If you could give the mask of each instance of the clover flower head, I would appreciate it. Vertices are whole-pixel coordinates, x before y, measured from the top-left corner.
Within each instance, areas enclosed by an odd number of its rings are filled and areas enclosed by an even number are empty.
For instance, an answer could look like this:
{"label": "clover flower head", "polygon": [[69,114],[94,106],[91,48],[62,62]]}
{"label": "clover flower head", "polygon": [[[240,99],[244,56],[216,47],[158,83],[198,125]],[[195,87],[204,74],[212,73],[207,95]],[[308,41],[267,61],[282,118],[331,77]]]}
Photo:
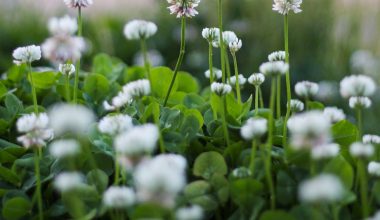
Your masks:
{"label": "clover flower head", "polygon": [[14,60],[13,62],[18,65],[22,64],[23,63],[30,63],[41,59],[41,50],[40,46],[30,45],[31,46],[21,47],[20,47],[14,50],[12,55],[13,55]]}
{"label": "clover flower head", "polygon": [[202,37],[205,39],[210,43],[212,43],[218,41],[220,37],[220,30],[221,29],[213,27],[215,28],[204,28],[202,31]]}
{"label": "clover flower head", "polygon": [[330,144],[325,144],[318,146],[313,147],[311,151],[311,155],[314,160],[318,160],[323,159],[332,158],[338,155],[340,150],[340,146],[338,144],[332,143],[328,143]]}
{"label": "clover flower head", "polygon": [[[222,77],[222,71],[220,69],[213,67],[212,71],[213,73],[213,77],[217,79],[221,79]],[[206,73],[204,73],[206,78],[210,78],[210,71],[209,69],[204,72]]]}
{"label": "clover flower head", "polygon": [[134,40],[145,39],[149,38],[154,35],[157,31],[157,26],[155,23],[143,20],[132,20],[125,25],[124,29],[124,33],[125,37],[129,40]]}
{"label": "clover flower head", "polygon": [[289,64],[286,63],[282,61],[277,61],[273,62],[268,62],[261,64],[260,68],[259,68],[261,73],[268,76],[277,76],[286,74],[286,73],[289,69]]}
{"label": "clover flower head", "polygon": [[67,15],[61,18],[59,18],[55,17],[50,19],[48,23],[48,27],[49,31],[52,35],[73,35],[78,30],[78,26],[77,21],[75,18],[71,18],[71,17]]}
{"label": "clover flower head", "polygon": [[333,175],[329,174],[322,174],[312,178],[301,183],[299,187],[299,197],[301,201],[308,203],[316,203],[320,202],[331,203],[336,202],[342,199],[344,192],[344,187],[342,183],[339,178]]}
{"label": "clover flower head", "polygon": [[279,61],[285,61],[286,57],[286,52],[284,51],[275,51],[268,55],[268,59],[270,62]]}
{"label": "clover flower head", "polygon": [[[239,74],[238,77],[238,81],[239,85],[243,86],[244,85],[246,84],[247,80],[248,79],[243,76],[245,75]],[[231,76],[229,80],[230,85],[235,85],[236,83],[236,76]]]}
{"label": "clover flower head", "polygon": [[189,18],[196,16],[198,13],[198,11],[194,8],[198,7],[198,6],[201,1],[202,0],[167,0],[167,2],[171,5],[167,8],[170,10],[170,14],[174,14],[178,17],[177,18],[186,17],[190,17]]}
{"label": "clover flower head", "polygon": [[272,10],[277,12],[283,15],[285,15],[289,14],[290,11],[292,11],[295,13],[299,13],[303,11],[300,9],[302,2],[302,0],[274,0],[273,6]]}
{"label": "clover flower head", "polygon": [[133,98],[134,99],[142,97],[150,94],[151,90],[151,88],[149,80],[144,79],[140,79],[129,83],[124,86],[123,87],[122,89],[124,93],[129,94],[129,96]]}
{"label": "clover flower head", "polygon": [[319,87],[317,83],[306,81],[301,81],[303,82],[298,82],[295,86],[295,93],[299,96],[303,98],[311,98],[315,96],[318,92],[319,91]]}
{"label": "clover flower head", "polygon": [[49,123],[49,118],[46,113],[41,113],[37,115],[33,112],[32,114],[24,115],[18,119],[16,124],[18,132],[22,133],[24,134],[16,139],[26,148],[37,147],[42,147],[46,145],[46,141],[53,138],[53,134],[52,130],[48,127]]}
{"label": "clover flower head", "polygon": [[361,157],[366,158],[371,157],[374,153],[375,150],[372,144],[365,144],[361,142],[356,142],[352,144],[351,143],[349,150],[350,154],[355,157]]}
{"label": "clover flower head", "polygon": [[63,140],[57,140],[53,142],[50,144],[50,148],[49,150],[51,155],[56,158],[64,158],[73,156],[77,155],[80,151],[80,145],[78,142],[78,141],[71,139],[67,139]]}
{"label": "clover flower head", "polygon": [[242,45],[242,41],[240,39],[236,39],[236,40],[229,43],[229,48],[231,52],[231,53],[235,53],[241,49]]}
{"label": "clover flower head", "polygon": [[248,78],[248,82],[253,85],[255,86],[259,86],[265,81],[265,77],[264,74],[260,73],[254,73]]}
{"label": "clover flower head", "polygon": [[336,123],[345,119],[346,117],[346,116],[343,110],[336,107],[326,107],[323,112],[323,113],[331,122],[332,123]]}
{"label": "clover flower head", "polygon": [[57,175],[54,180],[54,185],[56,189],[62,193],[63,193],[75,190],[81,188],[84,184],[84,178],[82,174],[77,172],[64,172]]}
{"label": "clover flower head", "polygon": [[266,119],[262,118],[250,118],[241,129],[240,133],[243,138],[248,141],[254,139],[262,137],[267,132],[268,128],[268,123]]}
{"label": "clover flower head", "polygon": [[372,100],[367,97],[350,97],[349,102],[349,104],[350,108],[354,109],[359,108],[370,108],[372,104]]}
{"label": "clover flower head", "polygon": [[304,103],[301,101],[297,99],[293,99],[291,100],[290,101],[290,108],[292,112],[297,112],[295,113],[302,112],[304,109]]}
{"label": "clover flower head", "polygon": [[218,95],[219,96],[223,96],[231,92],[232,91],[232,87],[230,85],[222,83],[215,82],[211,84],[211,91]]}
{"label": "clover flower head", "polygon": [[69,76],[73,74],[73,72],[74,74],[76,70],[74,65],[72,64],[59,64],[59,72],[60,72],[65,75],[69,75]]}
{"label": "clover flower head", "polygon": [[120,134],[127,131],[131,128],[133,127],[132,119],[131,117],[127,115],[118,114],[116,115],[108,115],[101,119],[98,125],[98,128],[101,133],[108,134],[113,136],[114,135]]}
{"label": "clover flower head", "polygon": [[189,207],[185,207],[179,208],[176,212],[176,219],[179,220],[199,220],[203,219],[203,210],[200,206],[196,205],[193,205]]}
{"label": "clover flower head", "polygon": [[80,59],[83,53],[85,52],[86,46],[85,40],[81,37],[71,36],[68,35],[64,36],[60,36],[56,35],[45,40],[43,44],[41,45],[43,57],[47,59],[54,63],[67,63],[68,61],[75,62]]}
{"label": "clover flower head", "polygon": [[364,96],[368,97],[373,95],[375,93],[376,89],[376,84],[372,78],[368,76],[364,75],[352,75],[344,78],[340,83],[340,92],[342,96],[342,97],[347,98],[360,96]]}
{"label": "clover flower head", "polygon": [[123,186],[111,186],[104,192],[103,197],[103,202],[104,206],[110,209],[122,209],[127,208],[134,204],[136,199],[135,192],[131,188]]}
{"label": "clover flower head", "polygon": [[93,0],[63,0],[66,5],[71,8],[85,8],[93,4]]}
{"label": "clover flower head", "polygon": [[377,145],[375,144],[380,144],[380,136],[376,135],[373,135],[368,134],[364,135],[362,139],[363,143],[368,144],[372,144]]}

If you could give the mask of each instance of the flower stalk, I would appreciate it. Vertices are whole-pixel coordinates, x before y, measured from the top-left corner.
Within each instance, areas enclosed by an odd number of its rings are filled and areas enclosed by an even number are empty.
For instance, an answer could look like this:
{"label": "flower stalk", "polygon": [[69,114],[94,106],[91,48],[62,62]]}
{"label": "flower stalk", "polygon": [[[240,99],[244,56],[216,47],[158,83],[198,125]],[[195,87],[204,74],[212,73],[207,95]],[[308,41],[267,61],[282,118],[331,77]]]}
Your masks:
{"label": "flower stalk", "polygon": [[70,94],[71,96],[70,91],[70,76],[68,73],[66,76],[65,91],[66,89],[66,101],[69,102],[70,102],[71,99]]}
{"label": "flower stalk", "polygon": [[235,75],[236,79],[235,85],[236,89],[237,97],[239,105],[242,103],[241,96],[240,86],[239,81],[239,75],[238,66],[237,62],[236,55],[235,53],[231,53],[233,58],[234,66]]}
{"label": "flower stalk", "polygon": [[255,116],[258,116],[259,102],[259,98],[260,88],[259,86],[255,86]]}
{"label": "flower stalk", "polygon": [[37,116],[39,112],[38,108],[38,104],[36,92],[36,88],[35,88],[33,79],[32,70],[31,62],[28,63],[29,71],[29,78],[31,86],[32,94],[33,104],[34,108],[34,112]]}
{"label": "flower stalk", "polygon": [[148,56],[146,43],[146,39],[144,38],[143,38],[140,40],[141,44],[141,48],[142,54],[144,61],[144,66],[146,70],[146,74],[147,80],[148,78],[151,83],[150,66],[151,68],[151,66]]}
{"label": "flower stalk", "polygon": [[35,150],[34,159],[35,170],[36,184],[36,191],[35,191],[37,198],[38,214],[38,218],[39,220],[43,220],[43,208],[42,201],[41,186],[40,167],[39,154],[37,149]]}
{"label": "flower stalk", "polygon": [[359,158],[357,164],[358,174],[360,185],[360,192],[361,202],[362,212],[362,216],[364,219],[368,217],[369,215],[368,196],[368,184],[367,180],[366,169],[364,161],[362,158]]}
{"label": "flower stalk", "polygon": [[224,52],[225,52],[223,40],[223,25],[222,8],[222,0],[218,0],[218,19],[220,34],[219,33],[219,38],[220,46],[219,44],[220,50],[221,62],[222,78],[222,82],[225,83],[226,81],[226,77],[225,72],[226,68],[225,67],[225,63]]}
{"label": "flower stalk", "polygon": [[277,85],[276,92],[277,90],[276,99],[276,106],[277,104],[276,113],[277,118],[278,120],[281,116],[281,76],[278,76],[277,79]]}
{"label": "flower stalk", "polygon": [[226,142],[226,146],[229,147],[230,145],[229,135],[228,131],[227,118],[226,113],[227,115],[227,111],[226,96],[224,95],[220,97],[222,101],[222,122],[223,126],[224,136]]}
{"label": "flower stalk", "polygon": [[249,165],[252,174],[254,177],[255,165],[255,160],[254,162],[256,155],[258,143],[258,141],[254,139],[252,142],[251,152],[250,167]]}
{"label": "flower stalk", "polygon": [[[77,102],[78,91],[79,81],[79,74],[81,66],[81,59],[79,58],[76,63],[76,68],[74,84],[73,99],[74,104],[78,103]],[[78,8],[78,31],[77,36],[80,37],[82,36],[82,28],[83,30],[82,23],[82,11],[80,5]]]}

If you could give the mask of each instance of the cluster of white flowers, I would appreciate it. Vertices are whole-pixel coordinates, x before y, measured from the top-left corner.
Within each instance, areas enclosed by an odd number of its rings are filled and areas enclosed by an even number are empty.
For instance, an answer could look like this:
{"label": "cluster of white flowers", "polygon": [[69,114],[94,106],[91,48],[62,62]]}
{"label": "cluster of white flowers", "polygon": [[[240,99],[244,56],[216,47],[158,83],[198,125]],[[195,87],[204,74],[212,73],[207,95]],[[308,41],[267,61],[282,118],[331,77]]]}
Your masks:
{"label": "cluster of white flowers", "polygon": [[279,61],[285,61],[286,57],[286,52],[284,51],[275,51],[268,55],[268,59],[270,62]]}
{"label": "cluster of white flowers", "polygon": [[343,110],[339,109],[336,107],[326,107],[323,112],[324,115],[329,119],[331,123],[336,123],[345,119],[346,117],[346,116]]}
{"label": "cluster of white flowers", "polygon": [[[225,46],[228,47],[229,47],[230,44],[234,42],[238,42],[239,40],[236,34],[232,31],[224,31],[222,34],[223,41]],[[219,47],[220,45],[220,35],[218,39],[217,37],[216,39],[217,40],[212,43],[214,47]]]}
{"label": "cluster of white flowers", "polygon": [[123,209],[131,206],[135,203],[136,199],[135,193],[132,188],[121,186],[111,186],[104,192],[103,197],[103,203],[105,207],[112,209]]}
{"label": "cluster of white flowers", "polygon": [[53,138],[53,134],[52,130],[48,128],[49,122],[49,118],[46,113],[41,113],[37,115],[33,112],[32,114],[24,115],[18,119],[16,124],[18,132],[25,134],[21,136],[16,139],[26,148],[37,147],[42,147],[46,145],[46,140]]}
{"label": "cluster of white flowers", "polygon": [[323,159],[332,158],[338,155],[340,150],[340,146],[338,144],[332,143],[330,144],[324,144],[319,146],[313,147],[311,151],[311,155],[314,160],[318,160]]}
{"label": "cluster of white flowers", "polygon": [[359,108],[370,108],[372,104],[372,100],[367,97],[351,97],[349,100],[349,104],[350,108],[354,109]]}
{"label": "cluster of white flowers", "polygon": [[14,60],[13,62],[17,65],[19,65],[23,63],[30,63],[41,59],[41,49],[39,46],[31,45],[30,46],[22,47],[20,47],[14,50],[12,55],[13,55]]}
{"label": "cluster of white flowers", "polygon": [[[213,67],[212,71],[213,73],[213,77],[217,79],[221,79],[222,77],[222,72],[221,70],[214,67]],[[210,70],[206,70],[204,74],[206,78],[210,78]]]}
{"label": "cluster of white flowers", "polygon": [[[246,84],[247,80],[242,74],[239,74],[238,77],[238,81],[239,85],[243,86],[244,85]],[[236,83],[236,76],[231,76],[229,80],[230,85],[235,85]]]}
{"label": "cluster of white flowers", "polygon": [[61,135],[67,132],[77,134],[83,134],[87,132],[92,124],[95,123],[96,118],[94,114],[90,109],[86,107],[81,105],[63,104],[57,104],[51,108],[49,112],[50,124],[51,127],[54,131],[56,135]]}
{"label": "cluster of white flowers", "polygon": [[368,165],[368,168],[367,169],[369,174],[376,177],[380,177],[380,163],[375,161],[371,161]]}
{"label": "cluster of white flowers", "polygon": [[93,4],[93,0],[63,0],[65,4],[69,7],[74,8],[82,8],[82,7],[84,8],[89,6]]}
{"label": "cluster of white flowers", "polygon": [[211,84],[211,91],[218,95],[218,96],[222,96],[227,94],[231,92],[232,91],[232,87],[230,85],[222,83],[215,82]]}
{"label": "cluster of white flowers", "polygon": [[268,62],[261,64],[260,68],[260,72],[268,76],[277,76],[285,74],[289,69],[289,64],[286,63],[282,61],[276,61],[272,62]]}
{"label": "cluster of white flowers", "polygon": [[132,119],[131,117],[127,115],[118,114],[116,115],[108,115],[101,119],[98,125],[98,128],[100,132],[111,135],[117,135],[127,131],[131,128],[133,127]]}
{"label": "cluster of white flowers", "polygon": [[349,151],[352,156],[357,157],[362,157],[366,158],[371,157],[374,153],[375,150],[374,149],[373,145],[369,144],[365,144],[360,142],[355,142],[350,145],[350,147]]}
{"label": "cluster of white flowers", "polygon": [[299,197],[301,201],[309,203],[327,202],[330,203],[336,202],[343,198],[344,191],[344,187],[342,183],[339,178],[333,175],[329,174],[322,174],[312,178],[301,183],[299,189]]}
{"label": "cluster of white flowers", "polygon": [[256,86],[260,86],[263,82],[264,84],[265,78],[264,74],[260,73],[254,73],[248,78],[248,82],[253,85]]}
{"label": "cluster of white flowers", "polygon": [[325,117],[322,112],[318,111],[309,111],[311,112],[302,113],[291,117],[288,121],[287,125],[289,129],[291,134],[292,146],[296,149],[309,148],[319,146],[328,143],[330,136],[330,120]]}
{"label": "cluster of white flowers", "polygon": [[181,156],[172,154],[162,154],[151,159],[148,159],[141,162],[137,167],[134,173],[134,180],[137,191],[137,197],[139,201],[144,202],[150,201],[151,202],[155,202],[168,207],[173,207],[175,199],[178,193],[184,188],[186,181],[185,170],[187,166],[187,162],[185,158]]}
{"label": "cluster of white flowers", "polygon": [[216,42],[219,41],[220,35],[220,30],[221,29],[213,27],[215,28],[204,28],[202,31],[202,37],[208,41],[210,43]]}
{"label": "cluster of white flowers", "polygon": [[273,7],[272,9],[283,15],[285,15],[289,14],[290,11],[292,11],[295,13],[299,13],[303,11],[300,9],[302,2],[302,0],[274,0]]}
{"label": "cluster of white flowers", "polygon": [[372,78],[369,77],[364,75],[352,75],[344,78],[340,83],[340,92],[342,96],[342,97],[347,98],[354,97],[358,97],[362,96],[367,97],[371,96],[375,93],[376,89],[376,85]]}
{"label": "cluster of white flowers", "polygon": [[125,25],[124,30],[124,34],[127,39],[132,40],[146,39],[149,38],[154,35],[157,31],[157,26],[155,23],[143,20],[132,20]]}
{"label": "cluster of white flowers", "polygon": [[242,126],[240,133],[243,138],[248,141],[253,139],[262,137],[265,133],[266,134],[268,127],[268,123],[266,119],[262,118],[251,118],[249,119],[248,119],[244,126]]}
{"label": "cluster of white flowers", "polygon": [[63,193],[78,189],[84,185],[84,179],[83,175],[77,172],[63,172],[56,176],[54,180],[54,185],[56,189],[62,193]]}
{"label": "cluster of white flowers", "polygon": [[306,98],[311,98],[315,96],[318,92],[319,91],[319,87],[317,83],[306,81],[301,81],[303,82],[298,82],[295,86],[295,92],[299,97]]}
{"label": "cluster of white flowers", "polygon": [[167,8],[169,9],[171,14],[176,14],[178,18],[186,16],[187,17],[193,17],[198,14],[198,11],[194,8],[198,7],[199,4],[201,0],[167,0],[167,2],[171,5]]}
{"label": "cluster of white flowers", "polygon": [[61,18],[54,17],[49,20],[48,25],[49,32],[53,35],[58,36],[69,36],[75,34],[78,29],[78,26],[77,21],[75,18],[71,18],[71,17],[67,15]]}
{"label": "cluster of white flowers", "polygon": [[62,74],[66,75],[70,75],[69,76],[73,74],[74,72],[75,74],[75,70],[76,70],[74,65],[72,64],[60,64],[59,66],[59,70]]}
{"label": "cluster of white flowers", "polygon": [[301,101],[297,99],[293,99],[291,100],[290,101],[290,108],[292,112],[300,112],[304,110],[304,103]]}
{"label": "cluster of white flowers", "polygon": [[57,140],[50,144],[50,154],[54,157],[59,159],[60,158],[64,158],[73,156],[77,155],[80,151],[80,145],[78,142],[78,141],[72,139],[68,139],[66,140]]}
{"label": "cluster of white flowers", "polygon": [[380,136],[376,135],[371,135],[367,134],[363,136],[362,140],[364,144],[380,144]]}
{"label": "cluster of white flowers", "polygon": [[235,53],[241,49],[242,45],[242,41],[239,39],[234,39],[236,40],[229,43],[229,48],[231,53]]}
{"label": "cluster of white flowers", "polygon": [[159,138],[159,131],[156,125],[152,124],[146,124],[144,125],[136,126],[121,134],[116,137],[114,145],[115,145],[116,152],[120,155],[131,157],[139,157],[145,154],[151,154],[154,150],[156,146],[157,141]]}
{"label": "cluster of white flowers", "polygon": [[189,207],[185,207],[179,208],[176,212],[176,219],[179,220],[199,220],[203,219],[203,210],[200,206],[196,205],[193,205]]}

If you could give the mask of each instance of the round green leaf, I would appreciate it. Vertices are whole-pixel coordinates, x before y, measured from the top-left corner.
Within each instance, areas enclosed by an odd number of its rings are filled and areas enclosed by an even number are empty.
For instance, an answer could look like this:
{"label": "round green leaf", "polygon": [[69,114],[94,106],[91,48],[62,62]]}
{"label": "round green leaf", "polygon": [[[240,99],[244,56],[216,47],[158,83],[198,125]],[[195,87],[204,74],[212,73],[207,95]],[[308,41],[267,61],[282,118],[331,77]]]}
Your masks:
{"label": "round green leaf", "polygon": [[206,179],[210,179],[214,174],[218,174],[223,175],[227,174],[227,166],[225,161],[223,157],[220,153],[212,151],[211,152],[207,152],[203,153],[196,158],[194,166],[193,172],[195,176],[201,176]]}
{"label": "round green leaf", "polygon": [[260,220],[280,220],[278,219],[285,220],[295,220],[295,218],[291,215],[284,211],[280,210],[274,210],[272,211],[267,211],[262,214],[260,218]]}
{"label": "round green leaf", "polygon": [[102,75],[98,74],[91,74],[85,79],[84,84],[84,91],[94,99],[96,100],[100,100],[106,96],[110,88],[107,78]]}
{"label": "round green leaf", "polygon": [[30,201],[22,197],[16,197],[6,201],[3,207],[2,212],[3,217],[8,220],[16,220],[21,218],[27,215],[30,211],[32,207],[32,205]]}
{"label": "round green leaf", "polygon": [[50,71],[46,71],[48,72],[33,72],[32,75],[33,80],[33,84],[36,88],[43,89],[48,89],[52,87],[55,84],[57,75],[56,72]]}
{"label": "round green leaf", "polygon": [[[154,95],[160,98],[165,98],[169,88],[171,82],[173,77],[173,71],[166,67],[157,67],[151,70],[151,83],[152,91],[153,95]],[[173,86],[172,90],[172,94],[177,91],[178,85],[178,79],[177,77]]]}
{"label": "round green leaf", "polygon": [[178,87],[177,91],[182,91],[188,93],[197,93],[199,90],[199,84],[197,80],[190,74],[186,72],[179,72],[177,77],[178,83]]}

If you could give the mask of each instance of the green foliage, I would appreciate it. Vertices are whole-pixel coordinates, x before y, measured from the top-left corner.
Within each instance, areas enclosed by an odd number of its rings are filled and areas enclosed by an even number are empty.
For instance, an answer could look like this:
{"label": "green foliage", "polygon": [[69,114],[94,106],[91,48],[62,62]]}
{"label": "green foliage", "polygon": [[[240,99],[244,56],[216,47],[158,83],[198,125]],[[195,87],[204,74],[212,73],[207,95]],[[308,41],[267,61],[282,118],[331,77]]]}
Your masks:
{"label": "green foliage", "polygon": [[206,179],[210,179],[213,175],[218,174],[223,175],[227,174],[227,166],[224,159],[222,155],[216,152],[206,152],[200,155],[199,155],[195,161],[193,172],[195,176],[200,176]]}

